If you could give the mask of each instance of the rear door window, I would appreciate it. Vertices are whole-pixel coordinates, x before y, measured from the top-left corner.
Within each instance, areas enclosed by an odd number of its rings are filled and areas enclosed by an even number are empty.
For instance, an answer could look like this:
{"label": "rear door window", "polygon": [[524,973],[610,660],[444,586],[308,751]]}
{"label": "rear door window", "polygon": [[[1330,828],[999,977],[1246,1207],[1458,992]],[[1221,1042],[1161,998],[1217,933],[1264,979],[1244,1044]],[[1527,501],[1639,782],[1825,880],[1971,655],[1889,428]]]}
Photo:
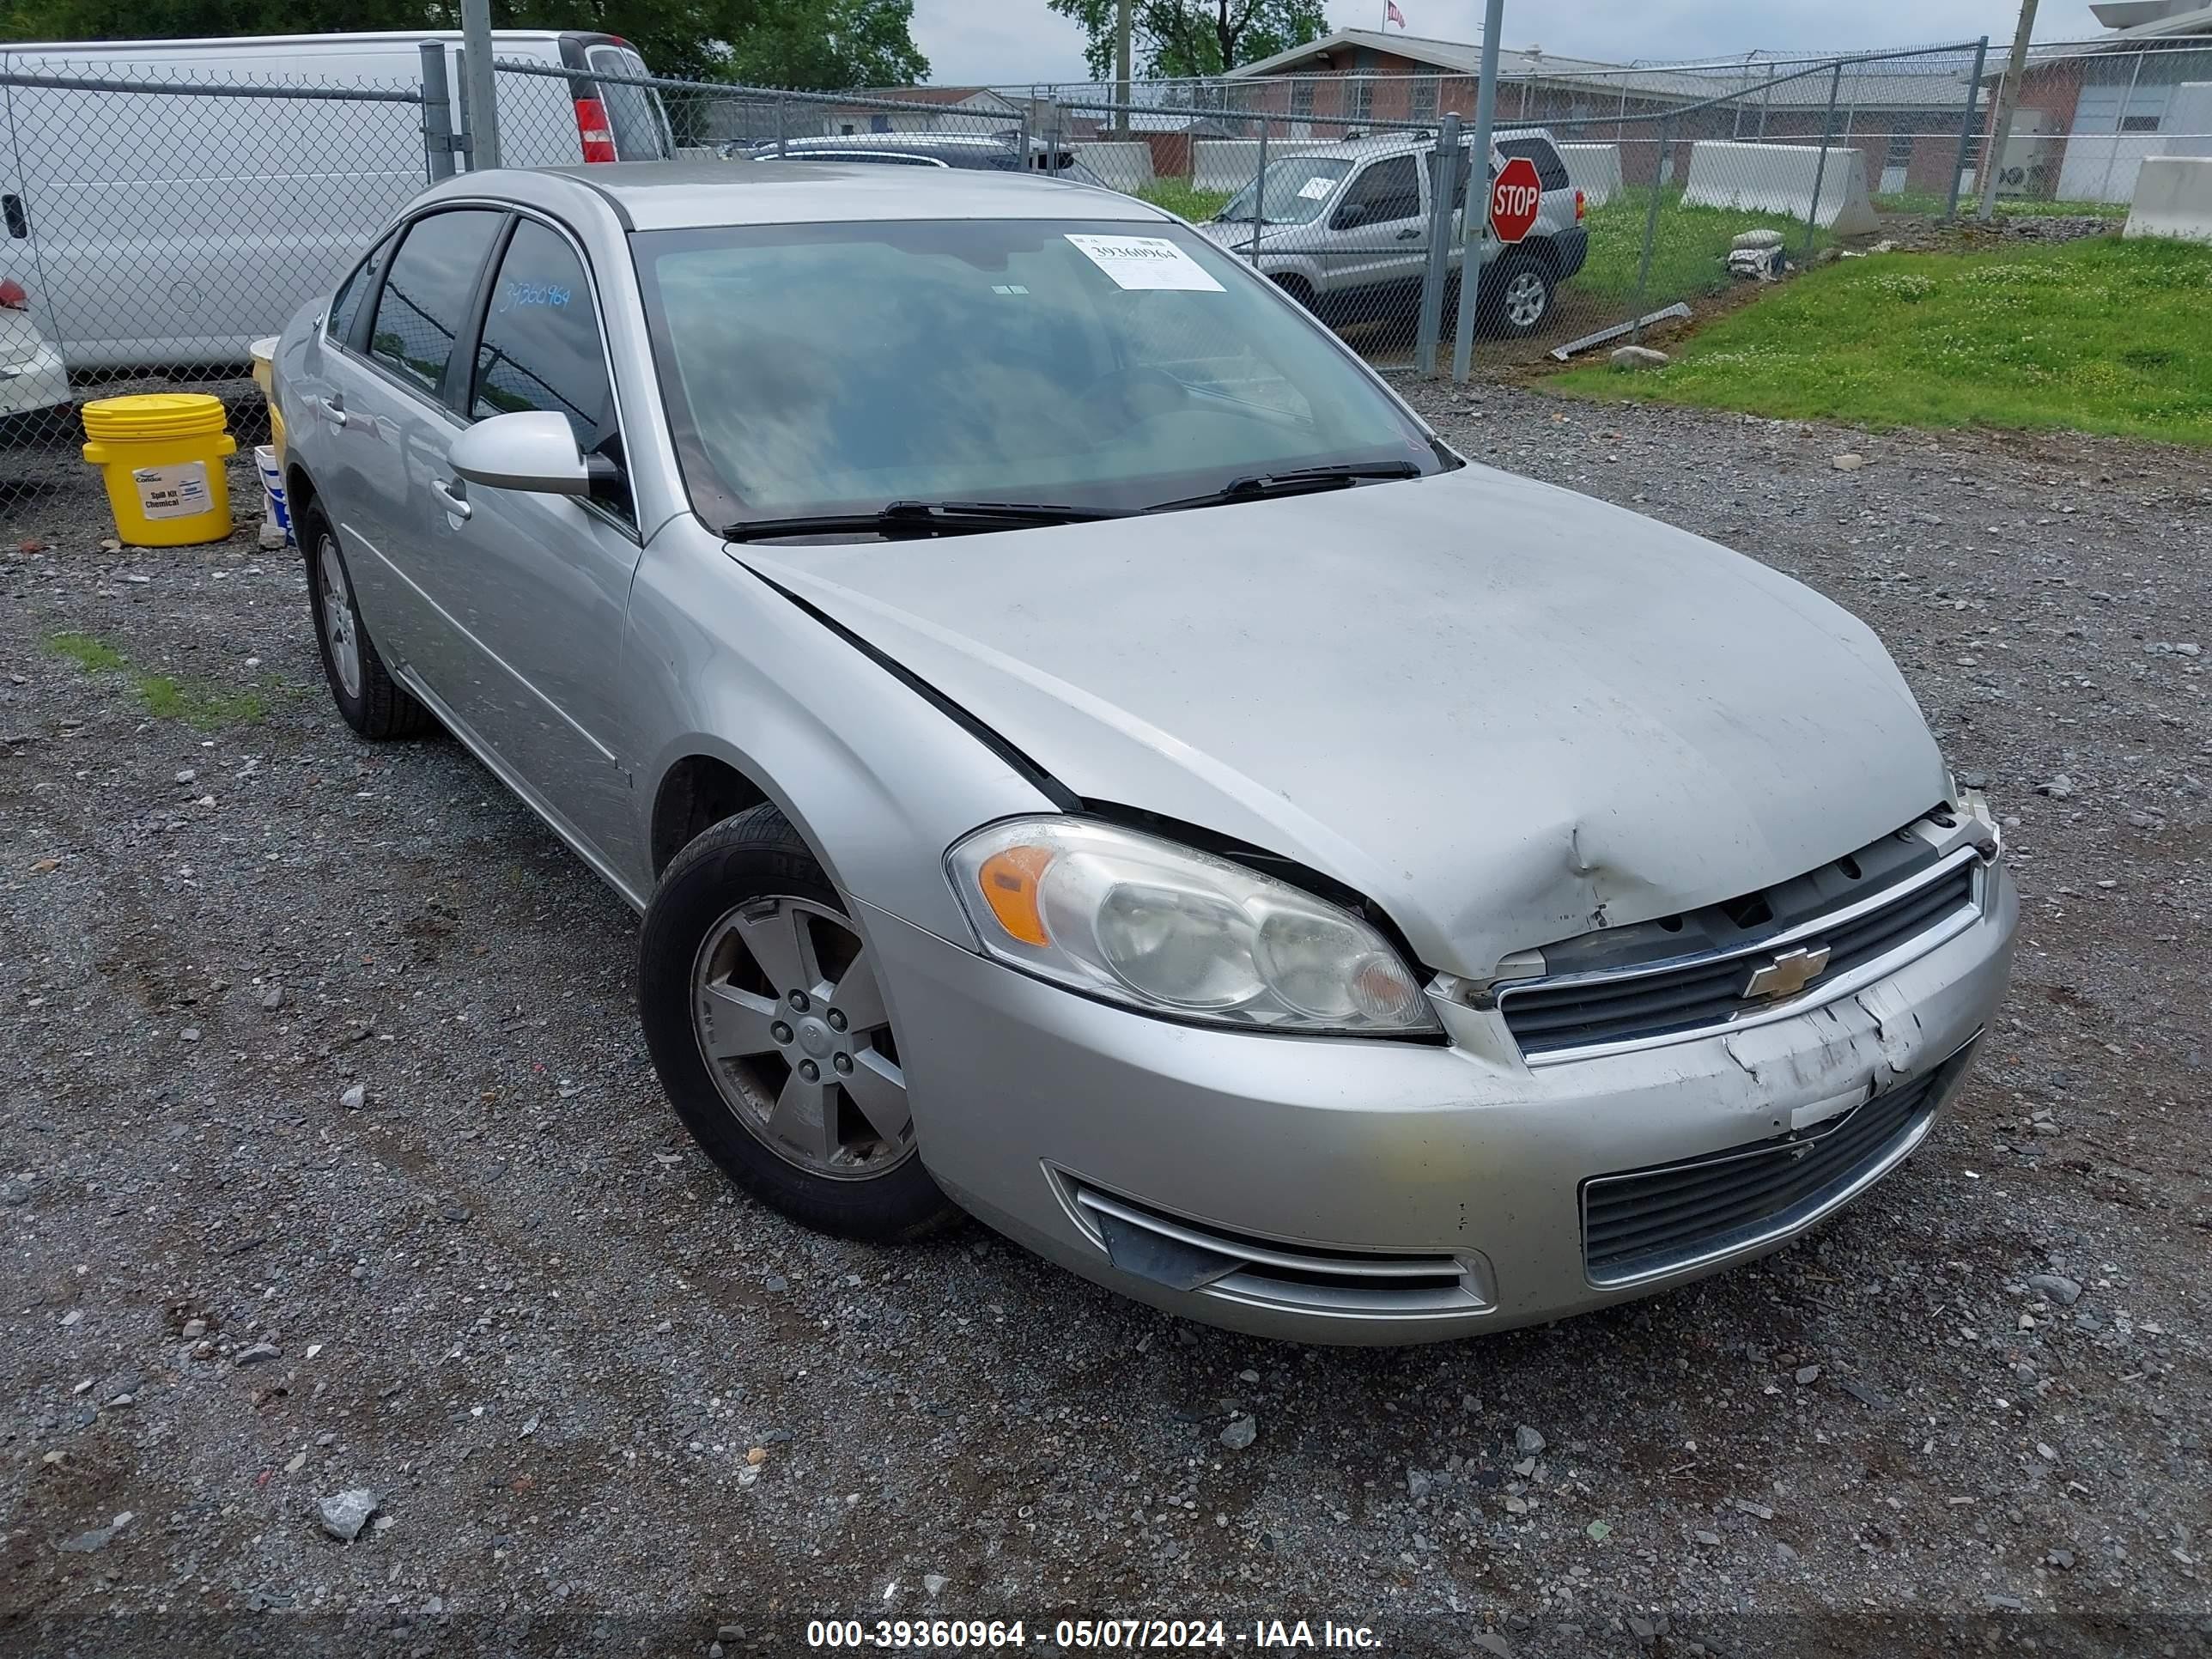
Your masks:
{"label": "rear door window", "polygon": [[370,335],[369,356],[403,379],[434,396],[441,392],[457,340],[468,318],[483,264],[505,216],[484,210],[457,210],[426,215],[406,231],[379,299]]}
{"label": "rear door window", "polygon": [[[653,88],[601,81],[599,84],[601,100],[607,114],[619,159],[631,161],[672,158],[675,150],[669,123],[658,93]],[[629,48],[602,45],[586,49],[586,64],[601,74],[643,78],[650,74],[640,55]]]}
{"label": "rear door window", "polygon": [[356,327],[362,306],[374,291],[396,243],[396,238],[386,238],[349,274],[338,289],[328,315],[326,331],[330,338],[339,344],[350,346],[354,341]]}
{"label": "rear door window", "polygon": [[1357,178],[1346,193],[1340,210],[1356,206],[1364,210],[1356,216],[1358,223],[1374,224],[1419,216],[1421,211],[1418,167],[1413,155],[1389,158],[1372,164]]}

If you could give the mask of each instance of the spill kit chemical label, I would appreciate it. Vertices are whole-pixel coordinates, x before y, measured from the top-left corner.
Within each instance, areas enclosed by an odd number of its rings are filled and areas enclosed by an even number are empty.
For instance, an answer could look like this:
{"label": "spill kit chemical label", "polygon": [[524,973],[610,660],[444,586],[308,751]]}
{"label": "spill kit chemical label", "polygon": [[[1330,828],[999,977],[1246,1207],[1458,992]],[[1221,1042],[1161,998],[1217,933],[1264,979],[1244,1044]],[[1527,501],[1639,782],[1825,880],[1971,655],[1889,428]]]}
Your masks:
{"label": "spill kit chemical label", "polygon": [[208,511],[212,504],[206,463],[193,461],[163,466],[137,469],[132,474],[143,516],[149,520],[165,520],[194,515]]}

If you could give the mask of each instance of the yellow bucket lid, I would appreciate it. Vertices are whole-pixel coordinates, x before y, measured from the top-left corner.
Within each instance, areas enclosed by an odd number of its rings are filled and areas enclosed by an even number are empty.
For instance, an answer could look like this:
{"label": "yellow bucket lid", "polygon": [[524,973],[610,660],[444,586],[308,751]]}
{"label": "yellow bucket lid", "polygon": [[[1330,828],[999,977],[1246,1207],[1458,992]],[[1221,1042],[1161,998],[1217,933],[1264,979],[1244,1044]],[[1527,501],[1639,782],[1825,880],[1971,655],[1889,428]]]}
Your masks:
{"label": "yellow bucket lid", "polygon": [[88,439],[125,441],[172,439],[222,433],[226,429],[227,414],[222,400],[210,395],[190,393],[157,393],[112,398],[86,402],[82,410],[85,432]]}

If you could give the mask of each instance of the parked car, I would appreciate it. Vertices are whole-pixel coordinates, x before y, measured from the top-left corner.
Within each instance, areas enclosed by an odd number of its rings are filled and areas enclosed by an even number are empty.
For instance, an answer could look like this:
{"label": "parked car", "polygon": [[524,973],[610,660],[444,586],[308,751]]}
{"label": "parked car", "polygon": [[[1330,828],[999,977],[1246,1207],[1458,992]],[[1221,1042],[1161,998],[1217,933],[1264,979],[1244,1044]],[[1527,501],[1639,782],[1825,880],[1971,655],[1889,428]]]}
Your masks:
{"label": "parked car", "polygon": [[[1200,228],[1214,242],[1237,252],[1301,302],[1334,323],[1404,314],[1415,308],[1426,270],[1437,145],[1431,136],[1407,132],[1310,147],[1276,158]],[[1542,189],[1536,226],[1522,242],[1499,251],[1486,268],[1478,318],[1496,331],[1514,338],[1535,333],[1552,315],[1556,287],[1580,270],[1589,253],[1584,203],[1547,131],[1521,129],[1499,133],[1492,146],[1498,158],[1526,157],[1536,166]],[[1451,189],[1453,201],[1464,203],[1471,144],[1462,140]],[[1455,210],[1449,263],[1455,296],[1462,246]]]}
{"label": "parked car", "polygon": [[9,278],[0,280],[0,433],[9,428],[25,428],[45,424],[41,419],[70,405],[72,397],[66,364],[59,353],[40,330],[31,309],[31,298],[21,284]]}
{"label": "parked car", "polygon": [[1050,173],[1062,181],[1103,188],[1111,187],[1066,146],[1053,147],[1038,139],[1029,140],[1025,156],[1020,134],[871,133],[721,145],[720,153],[726,158],[776,161],[835,161],[1010,172],[1029,169]]}
{"label": "parked car", "polygon": [[[407,105],[165,95],[14,85],[1,112],[0,188],[10,244],[24,267],[36,266],[42,325],[79,369],[247,362],[249,343],[271,333],[310,295],[326,292],[339,273],[423,185],[426,164],[419,110]],[[443,42],[453,87],[460,85],[458,33],[417,32],[12,45],[0,48],[0,67],[15,74],[113,80],[410,88],[420,85],[422,41]],[[503,158],[512,167],[665,158],[673,154],[672,131],[655,91],[594,77],[644,76],[643,60],[619,37],[578,31],[503,30],[493,35],[498,57],[565,69],[565,76],[504,73],[496,76]]]}
{"label": "parked car", "polygon": [[1283,1337],[1399,1343],[1542,1321],[1665,1287],[1773,1249],[1869,1188],[1926,1138],[2004,990],[2018,908],[1988,808],[1950,778],[1909,690],[1868,628],[1775,570],[1624,509],[1468,463],[1328,331],[1228,252],[1141,200],[982,170],[714,162],[479,175],[434,187],[277,348],[274,375],[319,650],[339,714],[370,740],[447,727],[640,912],[639,1006],[653,1063],[680,1119],[735,1182],[808,1225],[874,1240],[913,1237],[962,1207],[1076,1273],[1191,1317]]}

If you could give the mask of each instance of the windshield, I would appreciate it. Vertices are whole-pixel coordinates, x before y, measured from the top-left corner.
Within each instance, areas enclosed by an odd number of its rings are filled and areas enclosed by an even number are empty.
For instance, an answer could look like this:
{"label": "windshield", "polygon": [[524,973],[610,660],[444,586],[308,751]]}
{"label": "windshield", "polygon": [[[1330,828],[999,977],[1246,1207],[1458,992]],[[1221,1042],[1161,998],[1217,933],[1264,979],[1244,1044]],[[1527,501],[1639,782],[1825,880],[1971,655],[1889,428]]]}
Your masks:
{"label": "windshield", "polygon": [[1247,184],[1215,216],[1221,221],[1248,221],[1253,217],[1255,199],[1259,199],[1261,216],[1269,222],[1296,224],[1309,222],[1319,216],[1340,182],[1355,164],[1351,160],[1291,157],[1270,162],[1264,174]]}
{"label": "windshield", "polygon": [[1453,463],[1332,338],[1228,255],[1180,224],[982,220],[719,228],[641,234],[632,238],[665,396],[694,507],[716,529],[755,520],[872,512],[905,500],[1048,503],[1099,513],[1134,510],[1217,490],[1240,478],[1315,465],[1376,462],[1431,473]]}

